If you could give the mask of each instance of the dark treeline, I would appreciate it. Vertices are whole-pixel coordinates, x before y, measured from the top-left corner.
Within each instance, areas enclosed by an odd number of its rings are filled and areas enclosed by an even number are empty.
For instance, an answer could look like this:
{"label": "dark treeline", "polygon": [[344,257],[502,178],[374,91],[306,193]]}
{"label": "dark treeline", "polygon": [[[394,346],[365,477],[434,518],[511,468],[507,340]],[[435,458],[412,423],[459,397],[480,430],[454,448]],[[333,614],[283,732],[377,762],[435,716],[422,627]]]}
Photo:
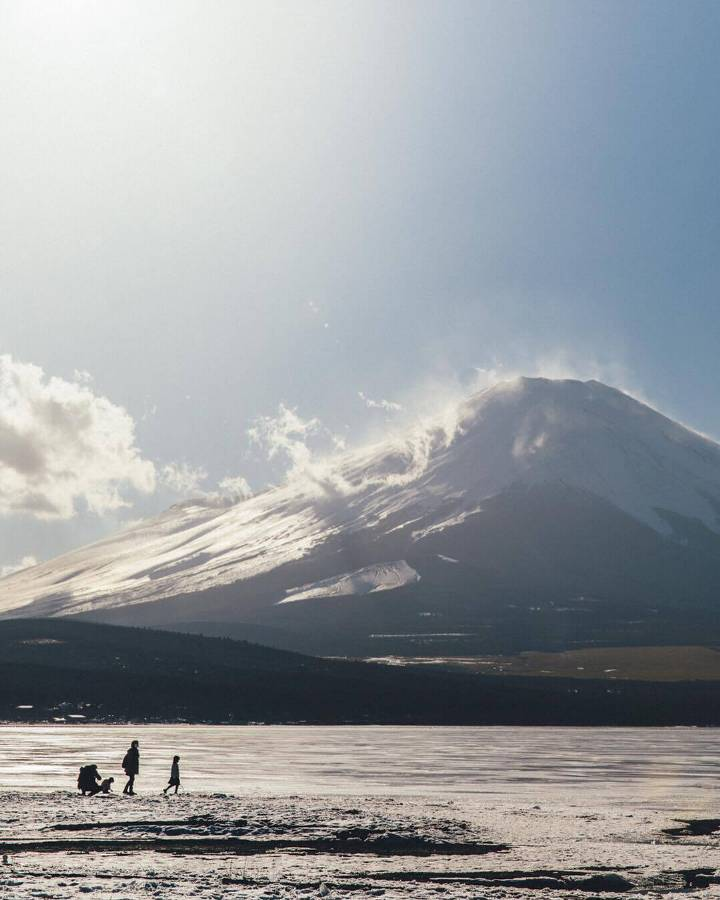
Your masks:
{"label": "dark treeline", "polygon": [[719,684],[714,682],[665,683],[478,675],[320,659],[230,640],[56,619],[52,620],[8,620],[0,623],[0,718],[7,721],[48,721],[82,715],[89,721],[292,722],[327,723],[634,725],[720,725]]}

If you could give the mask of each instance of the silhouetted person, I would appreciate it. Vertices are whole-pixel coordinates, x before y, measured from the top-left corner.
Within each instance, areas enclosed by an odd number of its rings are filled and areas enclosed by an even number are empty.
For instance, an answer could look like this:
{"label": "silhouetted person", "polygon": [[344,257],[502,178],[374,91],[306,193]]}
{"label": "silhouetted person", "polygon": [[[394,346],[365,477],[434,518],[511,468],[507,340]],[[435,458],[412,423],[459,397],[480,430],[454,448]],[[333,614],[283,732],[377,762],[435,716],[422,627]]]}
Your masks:
{"label": "silhouetted person", "polygon": [[112,785],[114,782],[114,778],[110,777],[102,780],[99,789],[101,793],[108,794],[112,791]]}
{"label": "silhouetted person", "polygon": [[101,777],[99,774],[97,765],[94,764],[81,767],[79,773],[77,785],[83,796],[88,795],[93,795],[99,792],[101,788],[99,784]]}
{"label": "silhouetted person", "polygon": [[134,795],[134,781],[137,774],[139,774],[139,744],[137,740],[134,740],[125,755],[122,763],[122,767],[129,778],[123,790],[123,794]]}
{"label": "silhouetted person", "polygon": [[175,788],[174,793],[177,794],[180,783],[179,763],[180,759],[179,755],[175,755],[172,762],[170,778],[167,786],[162,791],[166,794],[171,787]]}

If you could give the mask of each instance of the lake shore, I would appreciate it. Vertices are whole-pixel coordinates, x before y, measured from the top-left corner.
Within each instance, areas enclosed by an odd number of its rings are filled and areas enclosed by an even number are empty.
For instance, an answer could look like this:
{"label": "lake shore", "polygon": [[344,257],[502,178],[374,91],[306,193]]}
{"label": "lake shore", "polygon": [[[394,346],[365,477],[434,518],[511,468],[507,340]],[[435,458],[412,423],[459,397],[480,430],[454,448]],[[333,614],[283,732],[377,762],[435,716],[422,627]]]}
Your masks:
{"label": "lake shore", "polygon": [[[586,806],[577,791],[533,804],[531,790],[521,803],[496,797],[418,796],[387,797],[287,795],[283,796],[200,794],[86,797],[63,791],[51,793],[3,792],[1,796],[0,853],[8,858],[0,873],[2,889],[17,900],[34,897],[62,900],[88,894],[98,898],[192,897],[197,898],[295,898],[321,896],[358,898],[455,897],[461,898],[608,897],[685,896],[688,889],[702,890],[702,896],[720,896],[720,888],[711,881],[720,862],[717,832],[698,836],[684,823],[705,819],[714,810],[711,803],[685,804],[671,797],[652,802],[626,799]],[[678,823],[688,833],[675,836],[666,833]]]}
{"label": "lake shore", "polygon": [[[716,789],[720,773],[716,753],[718,734],[714,729],[291,726],[284,727],[36,725],[0,727],[0,861],[0,896],[20,900],[67,900],[88,894],[103,900],[178,897],[198,900],[323,897],[348,898],[502,898],[681,897],[694,890],[720,898],[720,801]],[[139,740],[141,759],[136,795],[82,797],[74,789],[79,764],[94,763],[122,789],[120,762],[130,740]],[[181,789],[178,796],[162,794],[174,752],[181,756]]]}

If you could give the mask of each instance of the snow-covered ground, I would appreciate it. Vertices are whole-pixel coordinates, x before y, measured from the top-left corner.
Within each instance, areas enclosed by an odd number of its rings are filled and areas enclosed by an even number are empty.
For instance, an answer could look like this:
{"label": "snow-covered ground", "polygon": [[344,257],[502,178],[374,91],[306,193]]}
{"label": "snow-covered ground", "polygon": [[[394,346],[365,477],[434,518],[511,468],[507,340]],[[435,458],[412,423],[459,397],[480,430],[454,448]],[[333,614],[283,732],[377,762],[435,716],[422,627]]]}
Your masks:
{"label": "snow-covered ground", "polygon": [[[137,797],[82,797],[68,790],[47,790],[51,780],[67,779],[80,753],[89,760],[101,728],[74,728],[37,728],[36,755],[28,757],[33,729],[0,728],[0,855],[0,898],[195,898],[408,897],[509,898],[686,897],[688,892],[720,898],[720,885],[710,884],[720,861],[717,733],[708,729],[525,729],[325,728],[186,729],[173,728],[108,728],[106,742],[92,759],[100,762],[105,747],[120,747],[132,733],[140,739],[143,759]],[[166,750],[181,746],[185,794],[161,796]],[[196,791],[203,779],[214,788],[225,771],[227,791]],[[683,821],[702,821],[685,835],[667,834],[666,829],[684,828]],[[201,758],[191,753],[196,741],[206,744]],[[194,769],[202,757],[207,773]],[[45,790],[20,789],[32,783]]]}
{"label": "snow-covered ground", "polygon": [[[241,797],[190,793],[167,797],[158,794],[133,797],[85,798],[66,792],[43,794],[3,792],[0,843],[9,860],[0,870],[0,896],[62,898],[82,896],[135,898],[158,897],[374,897],[543,897],[632,896],[684,896],[685,871],[720,868],[720,848],[717,836],[674,838],[662,832],[678,819],[708,819],[720,809],[712,796],[689,805],[682,797],[644,798],[614,796],[585,803],[581,787],[538,803],[533,791],[509,801],[503,796],[337,796],[281,795]],[[720,896],[720,886],[704,889],[703,896]]]}

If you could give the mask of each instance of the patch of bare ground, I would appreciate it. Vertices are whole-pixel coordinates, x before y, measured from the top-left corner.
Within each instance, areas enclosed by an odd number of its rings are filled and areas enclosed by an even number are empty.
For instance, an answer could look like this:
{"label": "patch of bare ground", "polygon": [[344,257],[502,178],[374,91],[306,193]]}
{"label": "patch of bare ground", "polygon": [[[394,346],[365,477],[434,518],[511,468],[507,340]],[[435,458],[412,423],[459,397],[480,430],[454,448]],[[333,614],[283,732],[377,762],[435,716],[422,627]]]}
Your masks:
{"label": "patch of bare ground", "polygon": [[99,852],[114,853],[150,851],[159,853],[190,854],[198,855],[212,853],[247,855],[270,853],[280,851],[302,851],[310,853],[331,853],[391,856],[429,856],[433,855],[452,856],[472,856],[508,850],[508,846],[503,844],[467,842],[463,843],[441,842],[424,839],[389,835],[364,839],[355,838],[317,839],[253,839],[209,837],[197,838],[186,837],[182,838],[114,839],[33,840],[0,842],[0,854],[24,852],[40,853]]}
{"label": "patch of bare ground", "polygon": [[569,651],[547,652],[526,651],[516,655],[498,656],[418,657],[375,657],[373,661],[396,665],[417,665],[475,672],[490,675],[509,675],[601,680],[624,680],[662,682],[720,681],[720,650],[714,647],[698,646],[633,646],[629,647],[596,647]]}

